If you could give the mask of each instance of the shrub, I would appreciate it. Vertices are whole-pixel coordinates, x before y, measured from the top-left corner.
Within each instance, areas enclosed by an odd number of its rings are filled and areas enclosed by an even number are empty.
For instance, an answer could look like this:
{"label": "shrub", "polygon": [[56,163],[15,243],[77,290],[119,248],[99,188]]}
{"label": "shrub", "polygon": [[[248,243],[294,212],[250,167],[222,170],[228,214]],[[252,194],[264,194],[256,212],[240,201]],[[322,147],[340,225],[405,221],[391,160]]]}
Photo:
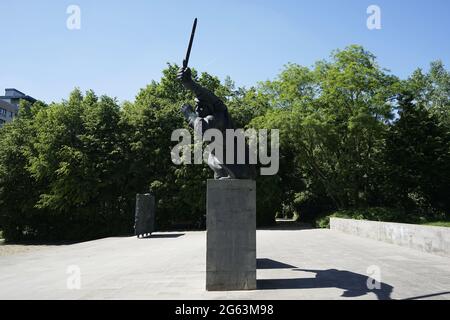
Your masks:
{"label": "shrub", "polygon": [[345,210],[341,210],[321,215],[314,221],[314,226],[318,228],[329,228],[330,220],[331,217],[341,218],[361,220],[382,221],[391,222],[396,222],[413,223],[421,221],[421,217],[414,215],[406,215],[404,211],[398,209],[392,208],[375,207],[373,208],[355,209]]}

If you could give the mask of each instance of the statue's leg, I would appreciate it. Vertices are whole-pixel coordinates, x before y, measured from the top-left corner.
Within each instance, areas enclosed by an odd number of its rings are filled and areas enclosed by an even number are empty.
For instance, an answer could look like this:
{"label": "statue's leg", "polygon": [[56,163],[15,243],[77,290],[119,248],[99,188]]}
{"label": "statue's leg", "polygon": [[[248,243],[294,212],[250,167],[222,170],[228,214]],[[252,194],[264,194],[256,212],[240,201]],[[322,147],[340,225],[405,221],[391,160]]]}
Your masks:
{"label": "statue's leg", "polygon": [[223,179],[236,179],[236,176],[234,172],[227,167],[229,166],[224,165],[223,164],[222,169],[225,173],[226,177],[224,178],[220,178]]}
{"label": "statue's leg", "polygon": [[227,173],[226,170],[221,169],[217,170],[218,169],[213,169],[214,171],[214,178],[215,180],[230,179],[230,178]]}
{"label": "statue's leg", "polygon": [[232,179],[233,175],[229,172],[223,164],[221,164],[219,160],[211,153],[208,158],[208,164],[210,168],[214,171],[214,179],[218,180],[221,179]]}

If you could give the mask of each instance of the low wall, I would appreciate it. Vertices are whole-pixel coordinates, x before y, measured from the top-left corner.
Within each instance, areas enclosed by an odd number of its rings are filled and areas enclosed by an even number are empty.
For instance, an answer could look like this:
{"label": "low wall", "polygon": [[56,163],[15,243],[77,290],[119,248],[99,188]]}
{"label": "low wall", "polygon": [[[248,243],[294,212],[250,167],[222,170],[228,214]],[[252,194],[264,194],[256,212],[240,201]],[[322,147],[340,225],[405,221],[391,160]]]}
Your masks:
{"label": "low wall", "polygon": [[418,225],[359,220],[336,218],[330,218],[330,229],[362,237],[376,240],[407,247],[425,252],[442,256],[450,257],[450,228]]}

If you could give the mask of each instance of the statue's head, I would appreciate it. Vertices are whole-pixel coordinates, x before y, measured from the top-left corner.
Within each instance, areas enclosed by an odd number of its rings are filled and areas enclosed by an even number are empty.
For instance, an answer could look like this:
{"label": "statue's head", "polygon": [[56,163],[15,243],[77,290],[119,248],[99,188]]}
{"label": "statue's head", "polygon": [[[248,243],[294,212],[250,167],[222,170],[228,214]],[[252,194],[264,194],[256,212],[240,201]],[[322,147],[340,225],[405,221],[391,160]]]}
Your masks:
{"label": "statue's head", "polygon": [[213,115],[214,111],[213,107],[209,105],[206,101],[200,100],[196,98],[195,99],[196,104],[195,107],[195,112],[196,112],[198,116],[203,118],[209,116],[209,115]]}

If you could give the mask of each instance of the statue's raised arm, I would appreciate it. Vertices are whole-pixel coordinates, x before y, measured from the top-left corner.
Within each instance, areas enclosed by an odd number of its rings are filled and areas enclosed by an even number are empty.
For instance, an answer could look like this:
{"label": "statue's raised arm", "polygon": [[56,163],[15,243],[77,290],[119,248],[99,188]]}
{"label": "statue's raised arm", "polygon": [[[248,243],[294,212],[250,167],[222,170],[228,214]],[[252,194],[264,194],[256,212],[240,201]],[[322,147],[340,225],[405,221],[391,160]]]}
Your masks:
{"label": "statue's raised arm", "polygon": [[192,91],[196,95],[197,99],[213,105],[218,103],[223,104],[223,102],[213,93],[209,90],[201,86],[192,79],[192,73],[190,69],[191,68],[187,68],[181,67],[178,72],[178,77],[182,82],[183,86],[188,90]]}
{"label": "statue's raised arm", "polygon": [[245,150],[237,150],[235,143],[227,149],[233,148],[234,160],[228,162],[224,161],[226,158],[227,144],[223,141],[227,141],[226,137],[228,129],[235,129],[227,108],[223,101],[212,92],[195,82],[192,78],[192,73],[188,66],[190,55],[197,25],[197,19],[195,19],[193,26],[187,51],[183,64],[178,73],[177,77],[186,89],[192,91],[196,97],[196,103],[195,110],[190,104],[185,104],[181,107],[181,111],[191,127],[202,137],[207,129],[216,129],[221,131],[223,138],[221,142],[223,149],[222,157],[216,156],[214,149],[209,155],[208,160],[208,164],[213,171],[215,179],[255,179],[255,173],[254,166],[247,164],[237,164],[237,152],[245,152],[245,158],[249,160],[249,149],[245,143]]}

